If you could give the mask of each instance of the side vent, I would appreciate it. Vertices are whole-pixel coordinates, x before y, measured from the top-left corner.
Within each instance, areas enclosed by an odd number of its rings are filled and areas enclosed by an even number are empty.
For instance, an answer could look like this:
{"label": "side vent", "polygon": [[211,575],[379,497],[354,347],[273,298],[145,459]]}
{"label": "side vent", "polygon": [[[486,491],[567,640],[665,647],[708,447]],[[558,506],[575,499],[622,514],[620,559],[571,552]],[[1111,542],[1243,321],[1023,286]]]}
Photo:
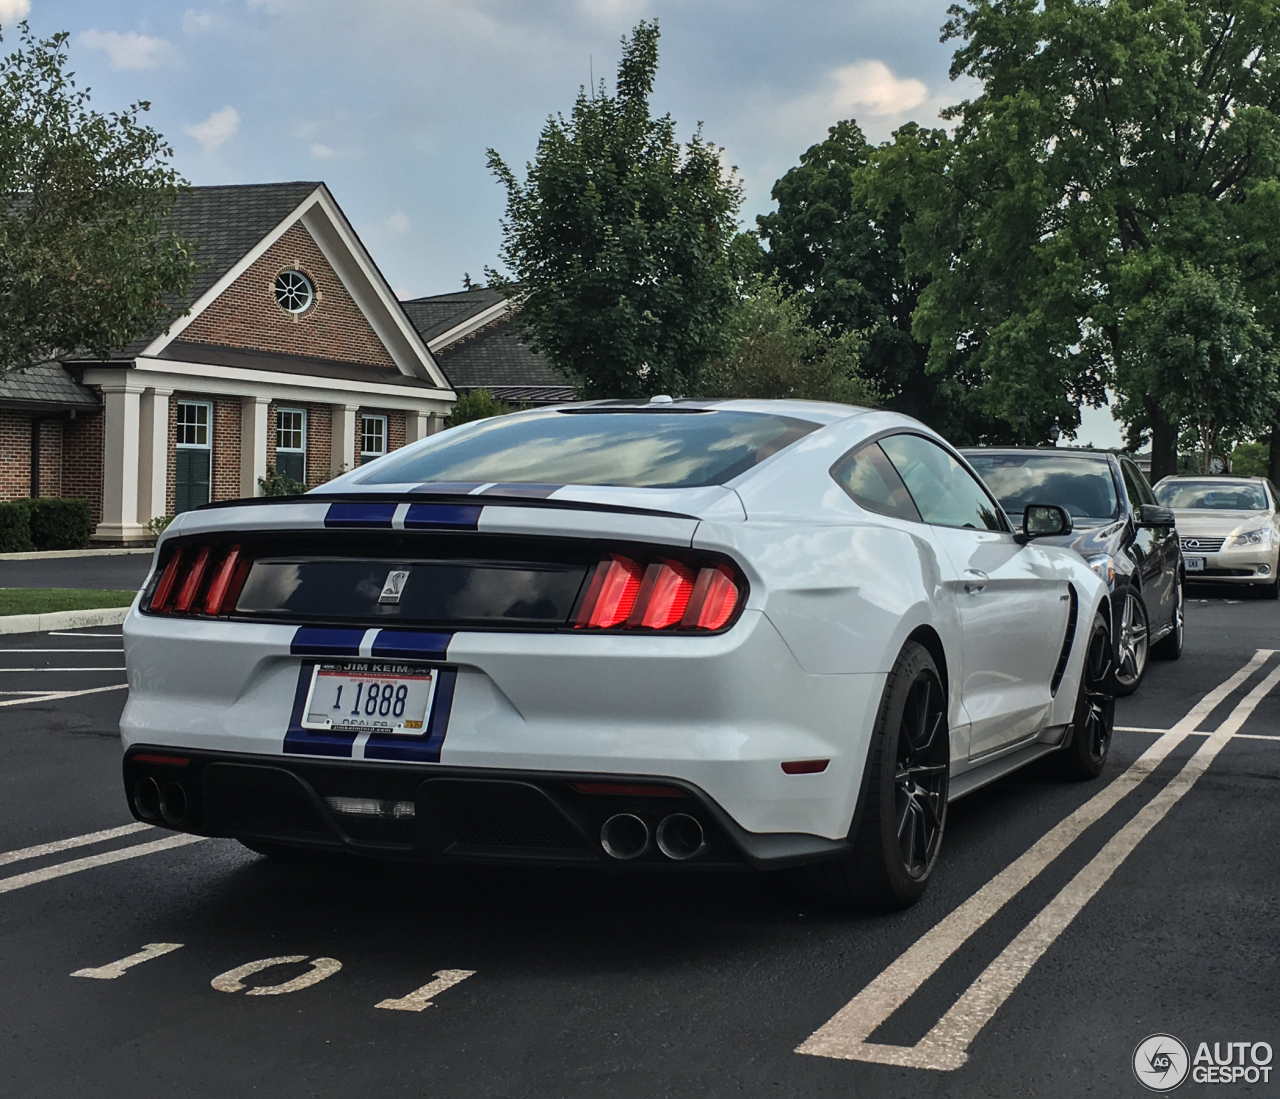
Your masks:
{"label": "side vent", "polygon": [[1073,585],[1068,584],[1069,604],[1069,614],[1061,650],[1051,682],[1051,694],[1055,696],[1063,677],[1071,651],[1077,626],[1078,610],[1078,595]]}

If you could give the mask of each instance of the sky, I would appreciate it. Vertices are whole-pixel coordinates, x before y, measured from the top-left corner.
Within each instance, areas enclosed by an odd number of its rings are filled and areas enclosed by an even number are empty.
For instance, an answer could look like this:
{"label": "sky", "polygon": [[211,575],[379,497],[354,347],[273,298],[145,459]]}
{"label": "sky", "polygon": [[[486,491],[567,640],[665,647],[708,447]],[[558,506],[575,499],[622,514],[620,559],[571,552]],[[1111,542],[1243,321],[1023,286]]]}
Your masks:
{"label": "sky", "polygon": [[[324,180],[400,298],[460,290],[464,273],[481,282],[485,265],[496,265],[504,196],[485,164],[491,146],[518,172],[531,157],[546,117],[570,109],[579,88],[603,77],[612,89],[622,38],[638,20],[658,18],[662,34],[654,108],[672,115],[683,138],[699,124],[740,173],[745,187],[744,227],[771,208],[771,186],[835,121],[854,117],[872,140],[884,140],[906,120],[936,126],[940,109],[974,94],[974,85],[947,77],[953,46],[938,40],[949,0],[472,0],[194,0],[0,0],[0,28],[6,53],[22,17],[41,35],[69,31],[71,65],[98,110],[117,109],[139,99],[152,103],[148,121],[173,143],[176,168],[193,184]],[[1112,446],[1120,437],[1106,410],[1087,414],[1081,440]]]}

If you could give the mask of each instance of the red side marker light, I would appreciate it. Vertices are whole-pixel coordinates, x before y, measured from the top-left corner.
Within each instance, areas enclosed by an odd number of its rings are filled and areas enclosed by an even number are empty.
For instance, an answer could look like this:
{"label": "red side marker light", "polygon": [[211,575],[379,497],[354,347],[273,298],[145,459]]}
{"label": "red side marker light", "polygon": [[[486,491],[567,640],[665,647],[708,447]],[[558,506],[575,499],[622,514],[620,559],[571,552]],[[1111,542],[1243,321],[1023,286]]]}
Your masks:
{"label": "red side marker light", "polygon": [[133,762],[170,766],[184,767],[189,765],[190,760],[186,757],[152,754],[138,754],[132,757]]}
{"label": "red side marker light", "polygon": [[789,775],[822,773],[827,769],[830,761],[826,759],[818,759],[816,760],[786,761],[781,763],[782,770]]}

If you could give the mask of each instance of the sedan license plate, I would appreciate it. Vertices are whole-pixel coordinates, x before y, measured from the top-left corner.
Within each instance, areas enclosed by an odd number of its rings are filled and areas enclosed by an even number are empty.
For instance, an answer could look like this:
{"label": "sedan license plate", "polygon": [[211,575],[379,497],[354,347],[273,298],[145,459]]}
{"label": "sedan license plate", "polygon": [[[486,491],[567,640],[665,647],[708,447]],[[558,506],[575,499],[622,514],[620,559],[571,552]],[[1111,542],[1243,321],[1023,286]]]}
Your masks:
{"label": "sedan license plate", "polygon": [[1205,567],[1205,557],[1184,557],[1185,570],[1189,572],[1196,572],[1203,571]]}
{"label": "sedan license plate", "polygon": [[301,722],[303,729],[379,733],[421,736],[425,730],[436,683],[436,670],[417,666],[379,663],[326,663],[315,666]]}

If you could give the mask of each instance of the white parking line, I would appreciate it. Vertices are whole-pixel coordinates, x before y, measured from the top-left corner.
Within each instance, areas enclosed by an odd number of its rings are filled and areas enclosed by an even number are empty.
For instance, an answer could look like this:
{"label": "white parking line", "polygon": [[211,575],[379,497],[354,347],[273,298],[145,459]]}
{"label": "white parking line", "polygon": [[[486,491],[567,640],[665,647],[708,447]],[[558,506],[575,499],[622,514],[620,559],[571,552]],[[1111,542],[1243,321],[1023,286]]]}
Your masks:
{"label": "white parking line", "polygon": [[63,673],[74,672],[123,672],[127,670],[124,666],[113,666],[109,667],[0,667],[0,673],[20,673],[53,672]]}
{"label": "white parking line", "polygon": [[165,838],[97,855],[57,864],[41,869],[0,879],[0,894],[8,892],[96,867],[139,857],[203,841],[207,838],[183,833]]}
{"label": "white parking line", "polygon": [[[1280,736],[1265,734],[1254,734],[1236,733],[1232,739],[1247,739],[1267,741],[1280,741]],[[1116,727],[1116,731],[1164,735],[1168,730],[1133,727]],[[1187,735],[1208,737],[1214,735],[1211,731],[1196,731]]]}
{"label": "white parking line", "polygon": [[122,633],[118,632],[114,633],[84,633],[77,631],[49,631],[47,636],[67,637],[78,638],[107,638],[118,639],[122,637]]}
{"label": "white parking line", "polygon": [[1047,833],[1028,850],[918,940],[797,1049],[797,1053],[925,1068],[946,1068],[928,1050],[868,1043],[867,1039],[920,988],[925,981],[1007,903],[1059,857],[1091,824],[1095,823],[1137,787],[1204,718],[1263,665],[1275,650],[1258,650],[1243,667],[1203,697],[1173,729],[1163,734],[1124,772]]}
{"label": "white parking line", "polygon": [[128,688],[126,683],[112,685],[80,690],[44,692],[32,697],[9,699],[0,702],[0,707],[28,704],[101,693]]}
{"label": "white parking line", "polygon": [[83,648],[64,647],[60,648],[0,648],[0,656],[15,653],[29,654],[66,653],[91,653],[98,654],[123,652],[123,647],[109,648]]}
{"label": "white parking line", "polygon": [[0,854],[0,865],[39,857],[82,846],[103,842],[140,831],[151,829],[151,825],[136,822],[130,824],[6,852]]}
{"label": "white parking line", "polygon": [[184,945],[177,943],[147,943],[141,951],[112,963],[99,967],[85,968],[72,972],[69,976],[96,979],[116,979],[123,975],[125,971],[137,965],[180,949]]}

